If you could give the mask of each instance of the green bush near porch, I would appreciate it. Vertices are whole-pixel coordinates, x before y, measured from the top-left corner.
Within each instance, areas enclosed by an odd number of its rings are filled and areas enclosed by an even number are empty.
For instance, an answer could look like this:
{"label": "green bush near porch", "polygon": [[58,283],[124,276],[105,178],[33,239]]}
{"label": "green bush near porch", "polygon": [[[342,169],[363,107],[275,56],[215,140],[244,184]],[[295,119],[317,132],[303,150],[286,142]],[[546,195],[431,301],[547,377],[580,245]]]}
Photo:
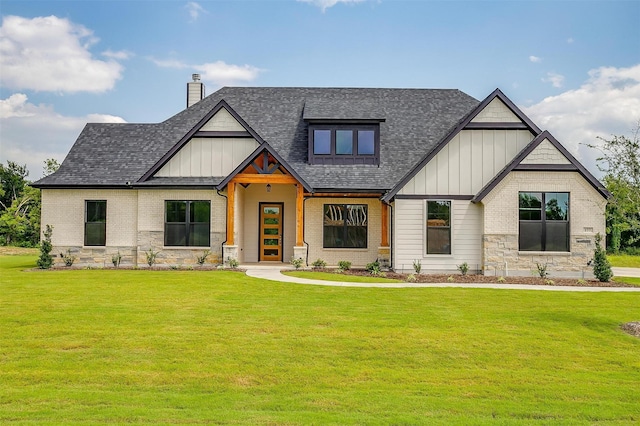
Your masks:
{"label": "green bush near porch", "polygon": [[546,424],[631,424],[640,421],[637,386],[640,381],[640,339],[621,332],[620,324],[639,320],[640,293],[575,293],[473,289],[396,289],[307,286],[264,281],[231,271],[66,270],[23,272],[35,266],[36,256],[1,256],[0,269],[0,423],[26,424],[131,423],[164,424],[182,423],[263,424],[529,424],[537,421]]}

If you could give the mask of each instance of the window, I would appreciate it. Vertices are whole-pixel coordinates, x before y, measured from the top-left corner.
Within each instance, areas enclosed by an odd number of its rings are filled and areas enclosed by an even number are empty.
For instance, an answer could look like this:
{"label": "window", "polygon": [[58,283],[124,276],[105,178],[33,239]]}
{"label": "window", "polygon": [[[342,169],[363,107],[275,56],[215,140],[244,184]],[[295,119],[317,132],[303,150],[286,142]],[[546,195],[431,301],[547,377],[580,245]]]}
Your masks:
{"label": "window", "polygon": [[427,201],[426,241],[427,254],[451,254],[451,201]]}
{"label": "window", "polygon": [[196,246],[205,247],[210,245],[210,201],[165,201],[165,246]]}
{"label": "window", "polygon": [[332,204],[324,204],[324,211],[323,236],[323,248],[367,248],[368,205]]}
{"label": "window", "polygon": [[106,246],[106,200],[87,200],[85,203],[85,227],[84,246]]}
{"label": "window", "polygon": [[519,192],[519,251],[569,251],[569,194],[560,192]]}
{"label": "window", "polygon": [[329,125],[311,124],[309,128],[309,163],[314,164],[370,164],[375,165],[379,164],[379,124],[351,124]]}

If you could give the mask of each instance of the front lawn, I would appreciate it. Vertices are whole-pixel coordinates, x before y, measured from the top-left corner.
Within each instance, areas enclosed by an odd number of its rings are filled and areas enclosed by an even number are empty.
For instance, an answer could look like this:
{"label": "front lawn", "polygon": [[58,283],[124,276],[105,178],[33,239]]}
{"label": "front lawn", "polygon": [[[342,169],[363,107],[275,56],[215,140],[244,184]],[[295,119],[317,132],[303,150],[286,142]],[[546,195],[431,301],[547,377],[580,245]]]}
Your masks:
{"label": "front lawn", "polygon": [[0,424],[102,424],[106,423],[187,424],[514,424],[631,424],[639,422],[640,340],[621,331],[620,324],[640,320],[640,293],[577,293],[448,288],[436,289],[350,288],[295,285],[259,280],[237,272],[219,271],[67,270],[22,272],[35,264],[35,256],[2,256],[0,262]]}
{"label": "front lawn", "polygon": [[635,256],[623,254],[613,255],[615,254],[607,254],[607,257],[611,265],[615,267],[623,267],[640,268],[640,256],[635,255]]}

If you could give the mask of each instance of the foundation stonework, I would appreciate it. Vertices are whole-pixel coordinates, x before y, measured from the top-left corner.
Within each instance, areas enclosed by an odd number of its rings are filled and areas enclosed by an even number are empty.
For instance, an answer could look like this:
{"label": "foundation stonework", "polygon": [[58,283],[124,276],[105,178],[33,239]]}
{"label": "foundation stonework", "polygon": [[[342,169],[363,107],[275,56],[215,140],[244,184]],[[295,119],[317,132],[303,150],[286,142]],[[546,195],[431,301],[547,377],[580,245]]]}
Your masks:
{"label": "foundation stonework", "polygon": [[594,240],[595,236],[573,235],[570,240],[571,252],[532,252],[518,251],[518,235],[508,234],[492,235],[483,235],[484,256],[483,269],[484,275],[507,276],[522,276],[537,275],[537,264],[546,265],[550,277],[582,277],[593,278],[592,268],[588,263],[593,257],[595,246]]}

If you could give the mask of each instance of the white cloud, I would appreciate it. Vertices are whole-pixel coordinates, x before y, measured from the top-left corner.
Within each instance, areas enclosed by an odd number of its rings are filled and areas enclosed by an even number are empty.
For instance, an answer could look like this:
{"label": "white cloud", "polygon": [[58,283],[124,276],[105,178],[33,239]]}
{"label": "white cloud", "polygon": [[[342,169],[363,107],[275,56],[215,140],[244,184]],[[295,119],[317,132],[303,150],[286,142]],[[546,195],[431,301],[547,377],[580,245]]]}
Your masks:
{"label": "white cloud", "polygon": [[190,16],[192,22],[196,21],[199,17],[201,13],[208,13],[201,5],[196,2],[188,2],[185,6]]}
{"label": "white cloud", "polygon": [[259,68],[249,65],[238,65],[228,64],[222,61],[218,61],[210,63],[198,64],[191,65],[178,60],[171,59],[167,60],[150,59],[159,67],[182,69],[189,68],[201,74],[202,80],[212,83],[217,86],[234,85],[250,82],[256,79],[263,70]]}
{"label": "white cloud", "polygon": [[121,117],[103,114],[90,114],[81,117],[65,116],[58,113],[49,105],[36,105],[28,102],[27,95],[20,93],[16,93],[5,99],[0,99],[0,125],[2,129],[2,148],[0,152],[0,162],[4,163],[8,160],[14,161],[20,164],[26,164],[30,172],[29,178],[34,181],[42,177],[42,168],[44,160],[48,158],[54,158],[61,162],[64,158],[84,126],[87,122],[120,123],[126,122]]}
{"label": "white cloud", "polygon": [[5,16],[0,29],[0,61],[3,65],[0,80],[3,86],[16,90],[29,89],[39,91],[78,92],[102,92],[112,89],[122,73],[123,67],[113,59],[104,61],[93,58],[89,48],[99,40],[93,36],[92,31],[83,26],[55,16],[41,17],[30,19],[17,16]]}
{"label": "white cloud", "polygon": [[563,75],[555,73],[556,72],[547,72],[547,77],[542,79],[543,82],[547,82],[551,83],[553,87],[560,88],[563,86],[565,77]]}
{"label": "white cloud", "polygon": [[543,129],[547,129],[594,174],[599,175],[595,160],[599,153],[595,150],[587,147],[583,144],[599,144],[597,137],[610,138],[611,135],[623,135],[630,136],[633,129],[640,118],[640,64],[626,68],[602,67],[588,71],[589,78],[577,89],[567,91],[559,95],[545,98],[539,103],[523,109],[528,116]]}
{"label": "white cloud", "polygon": [[539,57],[532,55],[530,55],[529,58],[530,62],[537,63],[541,62],[542,59]]}
{"label": "white cloud", "polygon": [[113,51],[109,49],[103,52],[102,51],[102,55],[106,57],[118,60],[126,60],[134,56],[136,56],[131,52],[126,50],[118,51]]}
{"label": "white cloud", "polygon": [[365,0],[298,0],[296,1],[312,4],[321,8],[322,12],[324,12],[329,8],[339,3],[359,3]]}

